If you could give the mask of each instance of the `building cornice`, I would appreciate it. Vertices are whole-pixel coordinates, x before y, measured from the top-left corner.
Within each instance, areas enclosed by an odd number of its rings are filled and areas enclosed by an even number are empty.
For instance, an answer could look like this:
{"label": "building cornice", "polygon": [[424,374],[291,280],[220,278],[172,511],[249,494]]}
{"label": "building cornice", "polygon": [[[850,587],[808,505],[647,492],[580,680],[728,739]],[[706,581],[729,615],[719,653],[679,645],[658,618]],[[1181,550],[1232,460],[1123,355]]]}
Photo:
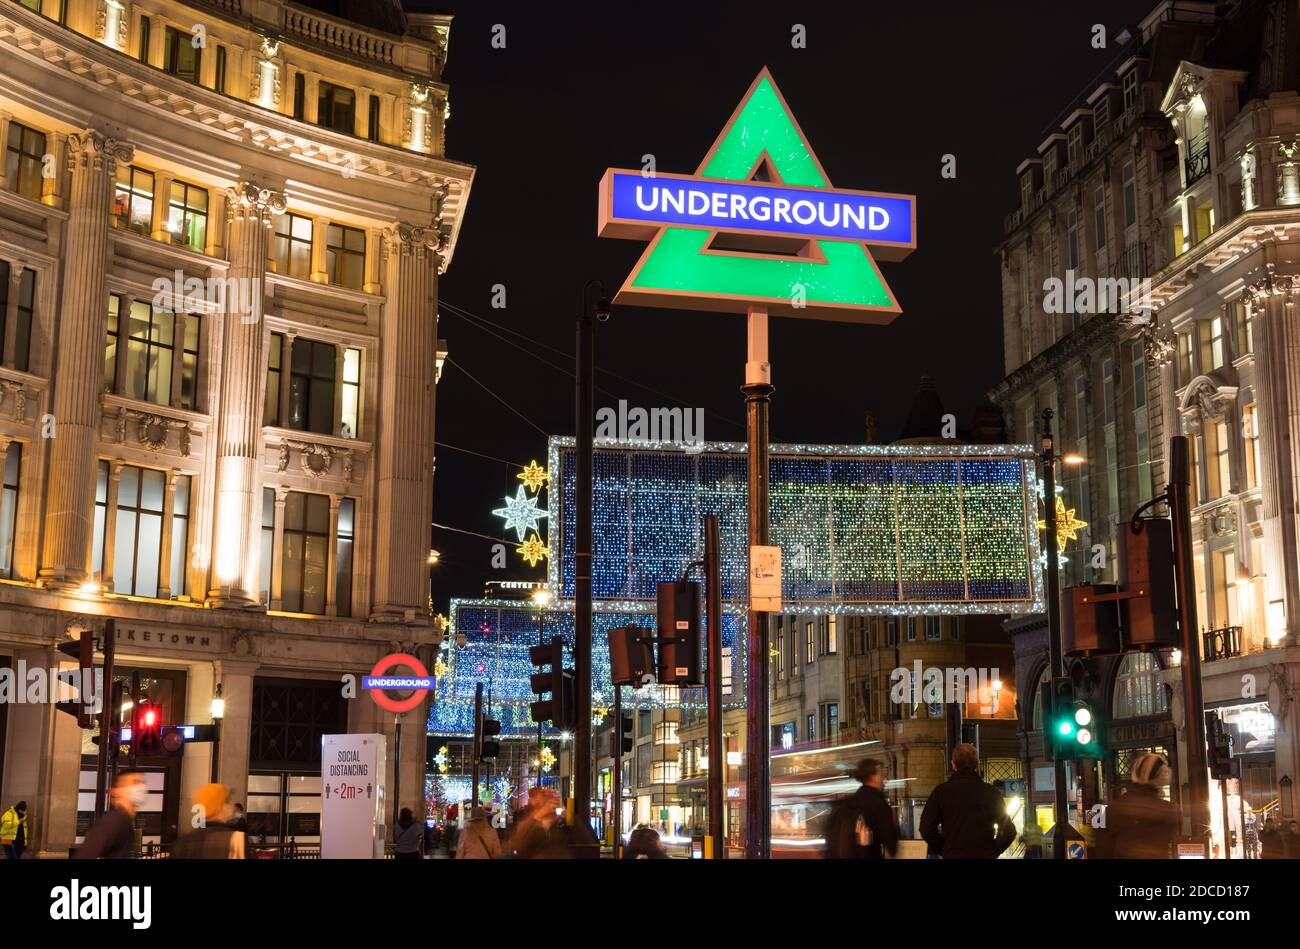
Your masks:
{"label": "building cornice", "polygon": [[1005,377],[1002,381],[988,391],[989,400],[999,404],[1050,377],[1081,354],[1092,350],[1099,342],[1116,339],[1133,325],[1124,314],[1099,314],[1085,321],[1079,329],[1072,332]]}

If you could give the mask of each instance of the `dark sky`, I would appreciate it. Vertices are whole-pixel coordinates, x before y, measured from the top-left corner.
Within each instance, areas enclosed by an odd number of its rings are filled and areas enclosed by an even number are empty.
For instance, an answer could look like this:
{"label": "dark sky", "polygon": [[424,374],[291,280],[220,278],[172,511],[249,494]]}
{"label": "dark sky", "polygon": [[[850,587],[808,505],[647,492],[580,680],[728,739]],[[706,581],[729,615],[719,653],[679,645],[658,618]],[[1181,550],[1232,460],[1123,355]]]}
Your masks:
{"label": "dark sky", "polygon": [[[1045,128],[1114,59],[1116,48],[1092,49],[1092,24],[1105,23],[1110,37],[1151,10],[1154,0],[863,3],[751,3],[571,5],[474,2],[455,10],[447,71],[453,114],[447,128],[447,156],[478,167],[456,256],[440,287],[441,300],[561,351],[537,350],[547,361],[570,371],[583,283],[596,276],[616,291],[646,245],[595,237],[597,184],[606,167],[640,167],[642,154],[653,153],[661,172],[692,173],[761,67],[767,65],[836,187],[916,194],[919,202],[918,249],[905,261],[880,266],[905,312],[886,328],[774,318],[771,323],[772,441],[858,443],[864,439],[864,409],[876,410],[883,440],[897,436],[922,373],[934,376],[946,407],[965,425],[974,406],[1002,375],[999,266],[995,254],[1004,216],[1018,201],[1014,169],[1040,142]],[[623,399],[645,408],[678,404],[706,409],[705,438],[744,441],[741,381],[746,348],[744,316],[617,307],[597,334],[597,408]],[[573,377],[506,344],[443,307],[441,333],[452,353],[438,390],[437,441],[521,464],[546,458],[545,437],[468,378],[460,365],[547,434],[573,434]],[[435,487],[435,522],[498,537],[502,522],[489,512],[518,486],[515,468],[440,446]],[[528,570],[509,544],[509,569],[492,570],[490,541],[436,529],[435,605],[445,611],[450,596],[479,596],[487,579],[541,579],[544,567]],[[942,155],[958,159],[955,181],[940,176]],[[807,49],[791,48],[795,23],[806,26]],[[491,308],[494,284],[506,286],[507,308]],[[493,24],[505,26],[505,49],[492,48]]]}

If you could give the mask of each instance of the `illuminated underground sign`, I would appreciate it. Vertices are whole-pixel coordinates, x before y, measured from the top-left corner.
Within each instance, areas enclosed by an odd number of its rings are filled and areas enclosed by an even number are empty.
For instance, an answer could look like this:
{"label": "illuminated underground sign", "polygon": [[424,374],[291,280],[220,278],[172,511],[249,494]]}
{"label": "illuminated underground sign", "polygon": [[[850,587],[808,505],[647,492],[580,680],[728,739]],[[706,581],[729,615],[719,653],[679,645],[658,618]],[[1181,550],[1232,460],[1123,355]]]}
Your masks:
{"label": "illuminated underground sign", "polygon": [[825,189],[799,188],[765,182],[740,183],[678,175],[643,176],[642,172],[610,169],[602,180],[602,235],[650,240],[661,225],[669,224],[780,237],[826,238],[861,241],[910,248],[914,241],[915,202],[911,197]]}

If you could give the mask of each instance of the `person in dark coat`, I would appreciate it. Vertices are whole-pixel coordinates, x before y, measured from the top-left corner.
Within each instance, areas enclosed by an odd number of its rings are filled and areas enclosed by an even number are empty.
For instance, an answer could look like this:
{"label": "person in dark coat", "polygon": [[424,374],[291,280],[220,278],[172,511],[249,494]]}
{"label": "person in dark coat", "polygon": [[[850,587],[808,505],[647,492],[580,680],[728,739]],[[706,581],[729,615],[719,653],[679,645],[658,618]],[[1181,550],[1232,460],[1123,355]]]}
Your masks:
{"label": "person in dark coat", "polygon": [[1099,835],[1098,856],[1104,859],[1169,859],[1180,832],[1181,818],[1178,808],[1160,796],[1159,789],[1171,783],[1172,772],[1164,758],[1154,753],[1145,753],[1134,762],[1131,772],[1132,786],[1115,802],[1106,809],[1104,828]]}
{"label": "person in dark coat", "polygon": [[883,772],[879,762],[873,759],[865,759],[853,770],[852,777],[860,782],[861,786],[855,793],[836,802],[827,820],[825,832],[827,859],[883,859],[887,853],[892,859],[898,850],[899,830],[893,812],[883,791]]}
{"label": "person in dark coat", "polygon": [[148,789],[142,776],[135,772],[125,772],[117,776],[111,792],[111,807],[89,830],[72,856],[79,859],[132,859],[135,855],[135,814],[147,801]]}
{"label": "person in dark coat", "polygon": [[1281,859],[1285,856],[1284,849],[1284,842],[1281,834],[1272,818],[1267,818],[1259,835],[1262,859]]}
{"label": "person in dark coat", "polygon": [[626,845],[623,849],[622,859],[666,859],[668,855],[664,848],[659,834],[654,828],[647,825],[642,825],[633,830]]}
{"label": "person in dark coat", "polygon": [[973,744],[958,744],[953,752],[951,763],[954,772],[947,781],[932,792],[922,813],[920,831],[932,854],[947,859],[994,859],[1009,847],[1016,837],[1015,827],[1007,813],[1005,801],[1000,792],[980,777],[978,752]]}
{"label": "person in dark coat", "polygon": [[193,813],[202,817],[201,825],[180,836],[172,846],[171,859],[245,859],[244,834],[233,826],[234,806],[229,800],[230,792],[226,785],[212,783],[199,788],[192,797]]}

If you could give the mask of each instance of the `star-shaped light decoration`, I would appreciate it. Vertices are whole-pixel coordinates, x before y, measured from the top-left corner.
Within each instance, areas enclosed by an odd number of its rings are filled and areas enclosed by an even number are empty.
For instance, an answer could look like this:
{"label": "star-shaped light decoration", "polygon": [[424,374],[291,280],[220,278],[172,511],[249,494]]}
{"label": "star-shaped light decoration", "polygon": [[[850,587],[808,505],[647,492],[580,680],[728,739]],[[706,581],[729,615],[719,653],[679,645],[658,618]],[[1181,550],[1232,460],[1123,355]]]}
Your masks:
{"label": "star-shaped light decoration", "polygon": [[434,756],[433,760],[437,766],[440,774],[446,774],[448,770],[448,749],[445,744],[439,748],[438,753]]}
{"label": "star-shaped light decoration", "polygon": [[592,708],[592,712],[593,726],[598,726],[602,724],[610,709],[599,692],[593,693]]}
{"label": "star-shaped light decoration", "polygon": [[516,476],[530,492],[536,493],[544,486],[549,479],[548,470],[539,466],[534,459]]}
{"label": "star-shaped light decoration", "polygon": [[539,560],[546,559],[549,555],[546,546],[541,542],[538,534],[534,533],[530,535],[525,543],[517,547],[518,553],[531,567],[535,567]]}
{"label": "star-shaped light decoration", "polygon": [[448,667],[440,655],[435,661],[433,670],[435,679],[439,679],[444,678],[448,671]]}
{"label": "star-shaped light decoration", "polygon": [[446,616],[442,614],[438,614],[435,618],[441,632],[445,634],[449,628],[450,622]]}
{"label": "star-shaped light decoration", "polygon": [[537,506],[537,496],[527,496],[525,486],[519,485],[515,498],[505,497],[506,508],[493,510],[493,514],[504,519],[506,528],[515,530],[519,541],[523,542],[528,531],[538,531],[540,519],[548,517],[547,512]]}
{"label": "star-shaped light decoration", "polygon": [[[1059,495],[1055,500],[1056,504],[1056,531],[1058,546],[1058,550],[1064,549],[1067,541],[1077,540],[1079,530],[1088,526],[1088,522],[1082,521],[1075,516],[1075,509],[1067,509],[1065,503]],[[1039,531],[1044,531],[1046,527],[1046,519],[1039,519],[1038,524]]]}
{"label": "star-shaped light decoration", "polygon": [[549,773],[556,761],[556,757],[549,746],[543,746],[540,755],[541,768],[544,773]]}

